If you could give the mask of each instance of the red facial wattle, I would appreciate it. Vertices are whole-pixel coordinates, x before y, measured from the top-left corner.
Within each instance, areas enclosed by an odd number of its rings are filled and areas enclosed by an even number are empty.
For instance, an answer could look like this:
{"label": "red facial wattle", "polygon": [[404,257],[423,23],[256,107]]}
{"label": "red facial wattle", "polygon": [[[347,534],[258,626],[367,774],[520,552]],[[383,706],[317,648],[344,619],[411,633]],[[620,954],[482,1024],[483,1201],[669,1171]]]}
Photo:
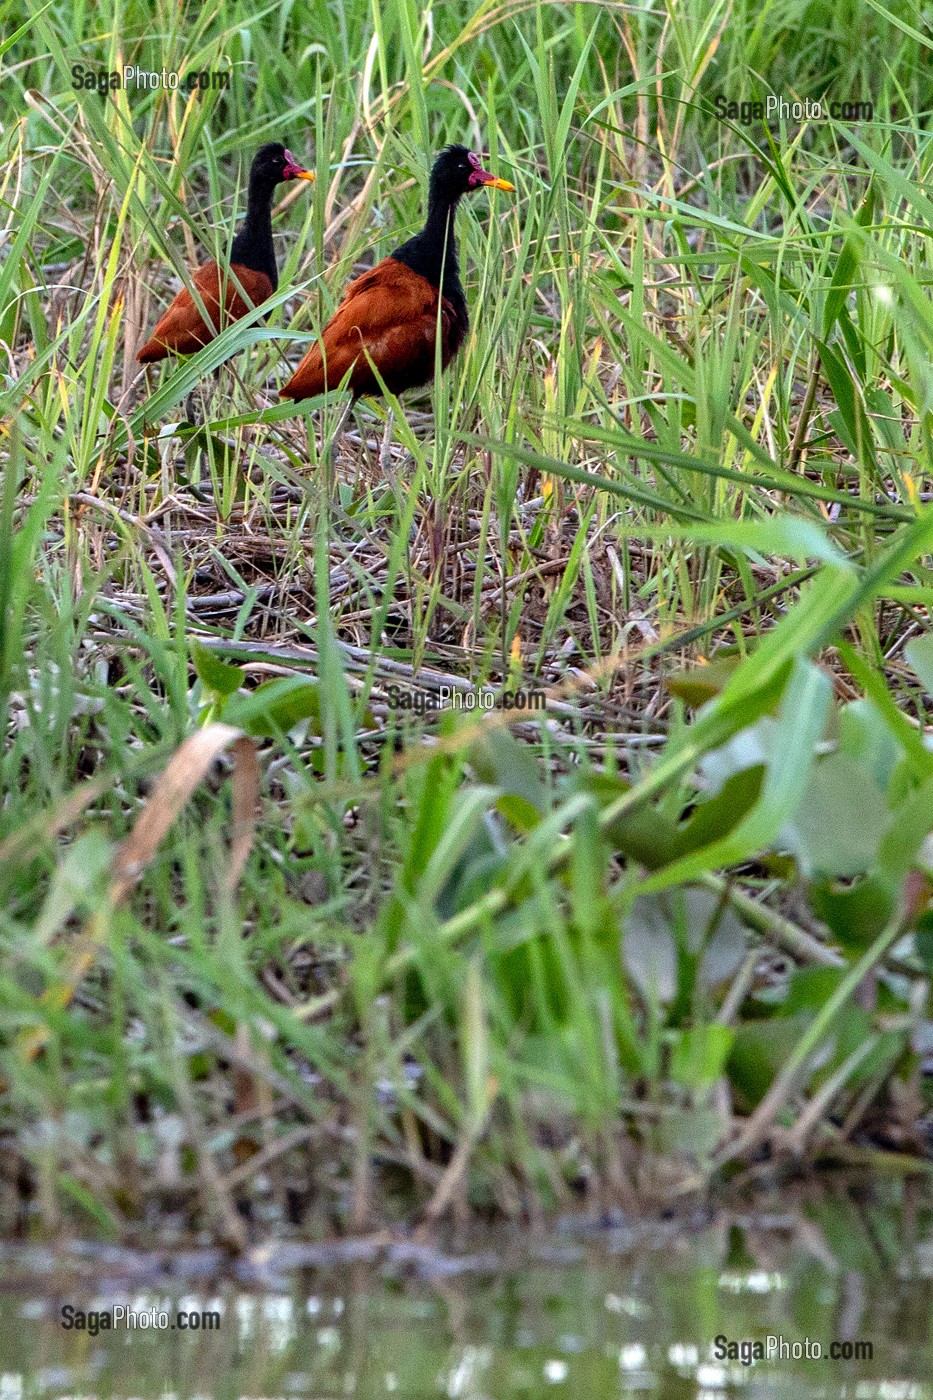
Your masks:
{"label": "red facial wattle", "polygon": [[508,192],[514,192],[515,187],[509,182],[494,176],[483,168],[476,154],[470,153],[468,159],[472,169],[467,181],[469,189],[476,189],[482,186],[501,189]]}
{"label": "red facial wattle", "polygon": [[285,164],[282,177],[284,181],[297,178],[309,181],[313,181],[315,177],[314,173],[306,169],[300,165],[290,151],[286,149],[284,153]]}

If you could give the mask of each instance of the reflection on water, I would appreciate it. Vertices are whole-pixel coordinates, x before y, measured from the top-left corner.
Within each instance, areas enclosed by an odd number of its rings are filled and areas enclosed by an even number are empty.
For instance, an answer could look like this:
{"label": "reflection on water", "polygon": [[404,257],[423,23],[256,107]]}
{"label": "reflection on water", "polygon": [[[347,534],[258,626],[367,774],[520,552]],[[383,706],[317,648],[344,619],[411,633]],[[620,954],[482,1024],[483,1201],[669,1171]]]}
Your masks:
{"label": "reflection on water", "polygon": [[[173,1285],[163,1266],[156,1282],[121,1282],[108,1255],[64,1263],[37,1285],[34,1255],[8,1249],[0,1265],[0,1400],[54,1397],[136,1397],[155,1400],[196,1397],[423,1398],[445,1396],[453,1400],[518,1400],[527,1397],[700,1397],[788,1395],[888,1400],[933,1400],[933,1210],[916,1206],[865,1204],[844,1193],[791,1215],[768,1220],[726,1216],[693,1233],[670,1227],[662,1239],[645,1240],[619,1228],[523,1248],[523,1263],[499,1240],[500,1268],[489,1250],[417,1274],[411,1250],[381,1251],[352,1265],[275,1274],[288,1255],[269,1252],[240,1268],[240,1277]],[[100,1318],[121,1307],[136,1317],[135,1327],[109,1331]],[[768,1336],[785,1355],[764,1357]],[[830,1359],[833,1343],[849,1358]]]}

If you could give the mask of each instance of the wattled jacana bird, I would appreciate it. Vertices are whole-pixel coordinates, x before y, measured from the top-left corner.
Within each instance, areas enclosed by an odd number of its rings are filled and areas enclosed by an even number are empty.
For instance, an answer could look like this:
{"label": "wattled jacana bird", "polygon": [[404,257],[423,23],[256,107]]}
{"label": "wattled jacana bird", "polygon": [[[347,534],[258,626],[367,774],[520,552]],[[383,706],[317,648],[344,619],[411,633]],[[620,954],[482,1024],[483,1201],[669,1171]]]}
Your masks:
{"label": "wattled jacana bird", "polygon": [[461,346],[469,326],[465,296],[460,279],[454,228],[455,214],[460,198],[485,186],[513,192],[515,186],[484,171],[478,157],[460,145],[450,145],[438,155],[431,172],[427,220],[422,230],[370,270],[351,282],[340,305],[279,395],[298,401],[338,387],[349,372],[348,386],[355,398],[382,392],[372,368],[374,364],[387,388],[395,395],[428,382],[434,375],[436,336],[440,324],[442,369],[448,365]]}
{"label": "wattled jacana bird", "polygon": [[250,170],[246,217],[232,244],[229,268],[222,269],[214,259],[198,268],[191,279],[210,318],[208,323],[188,288],[182,288],[158,322],[151,337],[135,357],[143,364],[158,361],[173,353],[190,355],[215,338],[222,326],[238,320],[273,294],[279,283],[272,235],[271,206],[276,185],[294,179],[314,181],[314,174],[302,167],[280,142],[264,145],[255,155]]}

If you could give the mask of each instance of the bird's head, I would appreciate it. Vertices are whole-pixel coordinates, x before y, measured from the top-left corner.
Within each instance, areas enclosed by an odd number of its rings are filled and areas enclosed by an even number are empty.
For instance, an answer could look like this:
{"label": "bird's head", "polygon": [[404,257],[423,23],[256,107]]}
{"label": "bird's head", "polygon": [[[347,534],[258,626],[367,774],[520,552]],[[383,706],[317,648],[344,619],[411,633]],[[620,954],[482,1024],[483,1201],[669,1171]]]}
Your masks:
{"label": "bird's head", "polygon": [[257,181],[271,186],[294,179],[313,181],[315,177],[314,173],[304,168],[282,143],[269,143],[260,148],[253,160],[250,173],[251,181]]}
{"label": "bird's head", "polygon": [[478,156],[463,146],[454,144],[444,149],[435,160],[431,175],[431,195],[453,203],[465,194],[474,192],[484,186],[514,193],[515,187],[510,182],[494,176],[484,169]]}

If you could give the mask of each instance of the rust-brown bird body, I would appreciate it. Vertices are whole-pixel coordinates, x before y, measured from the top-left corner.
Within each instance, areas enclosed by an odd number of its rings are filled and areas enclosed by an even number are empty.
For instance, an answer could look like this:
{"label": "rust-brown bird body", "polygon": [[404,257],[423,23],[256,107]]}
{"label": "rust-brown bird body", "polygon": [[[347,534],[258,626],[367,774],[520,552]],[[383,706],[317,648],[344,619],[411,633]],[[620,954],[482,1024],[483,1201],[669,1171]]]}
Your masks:
{"label": "rust-brown bird body", "polygon": [[438,312],[440,304],[441,364],[444,369],[459,350],[467,329],[467,319],[459,307],[425,278],[391,256],[351,282],[336,313],[306,355],[292,379],[281,391],[281,396],[304,399],[341,385],[349,371],[347,385],[356,397],[382,392],[372,366],[376,366],[387,388],[395,395],[426,382],[434,375]]}
{"label": "rust-brown bird body", "polygon": [[213,260],[199,267],[191,278],[204,310],[187,287],[182,289],[159,320],[150,338],[135,357],[142,363],[155,363],[170,354],[192,354],[211,341],[220,331],[272,296],[278,284],[271,223],[271,204],[276,184],[295,178],[313,180],[313,174],[300,166],[282,144],[272,142],[258,152],[251,166],[246,220],[233,242],[229,267],[222,267]]}
{"label": "rust-brown bird body", "polygon": [[478,158],[461,146],[451,146],[440,154],[432,170],[428,215],[424,229],[373,268],[351,282],[338,308],[279,395],[296,400],[309,398],[345,384],[356,397],[382,393],[382,384],[395,395],[428,382],[434,376],[438,335],[440,331],[440,365],[444,370],[460,349],[469,326],[466,302],[460,278],[453,221],[461,195],[485,185],[511,190],[515,187],[484,172]]}
{"label": "rust-brown bird body", "polygon": [[136,356],[140,363],[155,363],[170,354],[192,354],[208,343],[226,326],[242,317],[273,294],[275,286],[268,275],[238,263],[232,263],[228,271],[222,271],[217,262],[213,260],[198,268],[191,278],[210,320],[206,321],[191,291],[186,287],[180,291],[157,323],[150,339]]}

